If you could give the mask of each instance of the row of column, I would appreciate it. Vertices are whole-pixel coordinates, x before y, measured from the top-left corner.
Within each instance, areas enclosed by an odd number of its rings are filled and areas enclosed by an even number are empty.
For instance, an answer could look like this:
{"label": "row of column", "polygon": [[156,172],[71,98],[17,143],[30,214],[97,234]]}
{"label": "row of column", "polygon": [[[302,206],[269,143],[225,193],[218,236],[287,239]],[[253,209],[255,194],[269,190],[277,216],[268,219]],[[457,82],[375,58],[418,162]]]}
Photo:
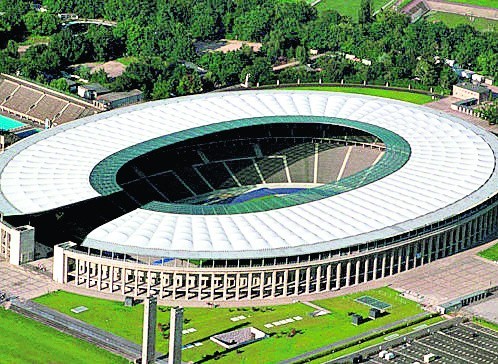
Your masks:
{"label": "row of column", "polygon": [[272,269],[268,268],[227,269],[221,270],[205,268],[177,268],[159,267],[142,264],[128,264],[103,258],[65,251],[63,274],[66,282],[92,289],[125,295],[139,297],[154,295],[162,299],[207,300],[205,301],[226,300],[265,299],[304,295],[335,290],[392,275],[426,264],[438,259],[454,254],[478,244],[483,238],[496,231],[497,217],[497,207],[489,212],[462,225],[455,227],[401,246],[393,247],[366,255],[346,258],[341,261],[318,261],[307,266],[276,266]]}

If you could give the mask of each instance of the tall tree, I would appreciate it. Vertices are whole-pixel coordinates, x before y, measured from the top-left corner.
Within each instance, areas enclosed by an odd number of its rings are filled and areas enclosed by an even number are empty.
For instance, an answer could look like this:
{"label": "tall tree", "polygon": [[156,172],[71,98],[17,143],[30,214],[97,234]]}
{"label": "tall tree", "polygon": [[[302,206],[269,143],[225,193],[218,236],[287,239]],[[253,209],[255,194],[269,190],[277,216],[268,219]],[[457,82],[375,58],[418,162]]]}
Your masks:
{"label": "tall tree", "polygon": [[360,5],[358,17],[358,20],[360,24],[368,24],[372,22],[372,0],[362,0]]}

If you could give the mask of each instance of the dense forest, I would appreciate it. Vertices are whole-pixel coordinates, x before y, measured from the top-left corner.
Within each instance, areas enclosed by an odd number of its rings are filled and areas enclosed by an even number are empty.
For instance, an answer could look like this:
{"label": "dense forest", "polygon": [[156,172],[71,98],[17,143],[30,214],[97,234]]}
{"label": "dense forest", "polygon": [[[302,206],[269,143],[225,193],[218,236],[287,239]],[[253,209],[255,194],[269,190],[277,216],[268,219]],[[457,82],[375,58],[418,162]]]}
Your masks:
{"label": "dense forest", "polygon": [[[374,18],[370,12],[370,1],[364,0],[360,11],[358,23],[333,11],[319,13],[303,1],[249,0],[43,0],[42,4],[48,12],[35,11],[30,0],[0,0],[0,71],[10,73],[19,72],[23,76],[62,87],[60,72],[70,65],[90,61],[103,61],[125,56],[134,60],[122,76],[110,81],[100,72],[91,77],[116,89],[141,88],[148,98],[160,98],[197,92],[240,82],[250,72],[252,82],[271,83],[278,77],[282,82],[309,81],[337,82],[343,79],[347,82],[366,82],[405,84],[416,81],[425,86],[438,86],[447,90],[457,79],[449,67],[444,66],[444,59],[456,59],[461,66],[498,78],[498,33],[477,31],[469,26],[461,26],[451,29],[441,23],[432,23],[422,20],[412,24],[406,16],[390,11],[381,12]],[[223,38],[262,42],[261,52],[255,53],[248,47],[229,53],[196,53],[194,41],[218,40]],[[83,31],[62,27],[56,13],[75,13],[81,18],[101,18],[118,22],[115,27],[91,25]],[[273,65],[293,59],[313,66],[289,68],[276,75],[270,70]],[[18,53],[18,45],[33,36],[46,37],[48,42],[31,46],[21,57]],[[342,53],[348,53],[373,62],[370,66],[345,60]],[[310,48],[331,54],[313,61],[309,60]],[[208,71],[200,77],[195,68],[185,66],[186,60]]]}

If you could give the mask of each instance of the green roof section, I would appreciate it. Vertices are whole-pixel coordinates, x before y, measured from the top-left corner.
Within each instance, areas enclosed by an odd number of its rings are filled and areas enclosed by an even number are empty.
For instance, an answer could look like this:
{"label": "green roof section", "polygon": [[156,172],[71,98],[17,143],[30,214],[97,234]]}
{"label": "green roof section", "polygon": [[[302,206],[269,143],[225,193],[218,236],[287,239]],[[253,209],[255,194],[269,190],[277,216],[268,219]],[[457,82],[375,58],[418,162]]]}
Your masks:
{"label": "green roof section", "polygon": [[111,155],[95,166],[90,175],[90,183],[95,190],[104,196],[123,191],[116,180],[117,173],[121,167],[130,161],[142,155],[185,140],[214,133],[242,127],[280,123],[317,123],[338,125],[360,130],[371,134],[382,140],[386,148],[385,152],[379,162],[374,165],[355,174],[334,182],[289,195],[276,197],[255,201],[249,201],[228,205],[196,205],[176,203],[170,203],[154,201],[142,206],[143,209],[168,213],[198,215],[221,215],[250,213],[268,211],[307,203],[326,198],[361,187],[385,177],[400,169],[409,159],[411,152],[410,146],[404,138],[386,129],[366,123],[339,118],[319,116],[268,116],[235,120],[206,125],[170,134],[143,142],[124,149]]}

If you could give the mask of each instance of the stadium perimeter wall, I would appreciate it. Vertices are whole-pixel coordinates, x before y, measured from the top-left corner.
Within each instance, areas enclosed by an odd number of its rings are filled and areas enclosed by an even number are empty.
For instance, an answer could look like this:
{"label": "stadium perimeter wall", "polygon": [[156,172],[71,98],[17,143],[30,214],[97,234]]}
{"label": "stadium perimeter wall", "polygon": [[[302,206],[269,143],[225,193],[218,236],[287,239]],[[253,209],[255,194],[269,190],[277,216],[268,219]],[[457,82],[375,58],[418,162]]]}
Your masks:
{"label": "stadium perimeter wall", "polygon": [[153,257],[107,256],[105,252],[92,250],[78,250],[75,244],[70,242],[56,246],[54,254],[54,279],[60,283],[123,296],[141,297],[156,296],[160,299],[182,301],[186,304],[191,300],[211,302],[217,301],[270,300],[291,297],[301,298],[318,293],[328,292],[397,274],[479,245],[496,234],[498,219],[498,194],[489,200],[465,213],[419,231],[410,232],[396,238],[391,238],[345,249],[295,257],[268,259],[252,259],[217,262],[209,266],[196,265],[189,261],[175,260],[164,265],[153,265]]}

